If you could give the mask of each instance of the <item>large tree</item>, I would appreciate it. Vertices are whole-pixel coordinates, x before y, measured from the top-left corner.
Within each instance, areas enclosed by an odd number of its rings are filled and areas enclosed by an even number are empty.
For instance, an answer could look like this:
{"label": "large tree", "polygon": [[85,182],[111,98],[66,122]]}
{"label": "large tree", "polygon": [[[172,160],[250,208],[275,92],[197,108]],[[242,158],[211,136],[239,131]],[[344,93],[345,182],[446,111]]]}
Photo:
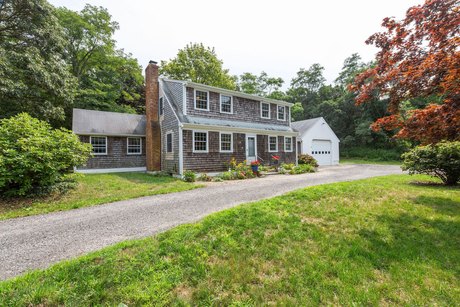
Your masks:
{"label": "large tree", "polygon": [[64,120],[64,110],[72,104],[74,94],[75,82],[62,55],[64,50],[65,41],[63,35],[63,30],[56,18],[54,8],[44,0],[5,0],[0,2],[0,117],[8,117],[21,112],[25,112],[58,125]]}
{"label": "large tree", "polygon": [[[381,50],[377,54],[375,65],[358,75],[350,89],[357,92],[356,102],[360,104],[371,101],[377,96],[390,98],[388,111],[392,114],[378,119],[373,125],[374,130],[384,129],[398,131],[395,136],[423,143],[435,143],[442,140],[460,140],[460,2],[456,0],[428,0],[422,5],[409,8],[404,19],[400,21],[390,18],[384,18],[382,25],[387,31],[372,35],[365,43],[374,45]],[[411,107],[416,99],[427,100],[433,102],[427,105],[423,103],[415,104],[416,108]]]}
{"label": "large tree", "polygon": [[161,61],[160,73],[169,78],[180,80],[191,80],[191,81],[208,85],[234,90],[236,89],[236,77],[230,75],[229,70],[223,68],[223,61],[218,58],[214,48],[206,47],[201,43],[192,43],[179,50],[176,57],[167,61]]}
{"label": "large tree", "polygon": [[243,92],[251,94],[273,98],[278,94],[275,93],[279,93],[284,81],[281,77],[270,77],[266,72],[262,71],[259,76],[248,72],[244,73],[239,77],[238,84],[238,89]]}

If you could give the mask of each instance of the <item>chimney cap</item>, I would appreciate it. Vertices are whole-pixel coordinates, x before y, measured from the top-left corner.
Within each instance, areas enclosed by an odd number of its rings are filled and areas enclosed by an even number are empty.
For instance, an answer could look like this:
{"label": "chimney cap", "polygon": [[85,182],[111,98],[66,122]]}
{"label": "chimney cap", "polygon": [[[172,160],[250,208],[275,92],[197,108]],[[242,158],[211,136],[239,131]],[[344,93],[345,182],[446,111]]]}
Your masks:
{"label": "chimney cap", "polygon": [[155,61],[151,60],[150,59],[149,64],[155,64],[156,66],[157,62]]}

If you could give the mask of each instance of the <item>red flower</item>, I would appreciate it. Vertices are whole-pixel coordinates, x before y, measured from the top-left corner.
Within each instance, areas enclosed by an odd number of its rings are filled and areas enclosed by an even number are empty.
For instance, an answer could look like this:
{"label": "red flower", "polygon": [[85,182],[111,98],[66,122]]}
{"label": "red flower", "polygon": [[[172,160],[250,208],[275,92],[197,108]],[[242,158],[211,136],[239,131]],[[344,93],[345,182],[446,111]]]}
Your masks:
{"label": "red flower", "polygon": [[260,165],[260,161],[258,160],[251,162],[251,165],[258,165],[256,166]]}
{"label": "red flower", "polygon": [[280,156],[278,156],[272,155],[272,159],[278,161],[280,158]]}

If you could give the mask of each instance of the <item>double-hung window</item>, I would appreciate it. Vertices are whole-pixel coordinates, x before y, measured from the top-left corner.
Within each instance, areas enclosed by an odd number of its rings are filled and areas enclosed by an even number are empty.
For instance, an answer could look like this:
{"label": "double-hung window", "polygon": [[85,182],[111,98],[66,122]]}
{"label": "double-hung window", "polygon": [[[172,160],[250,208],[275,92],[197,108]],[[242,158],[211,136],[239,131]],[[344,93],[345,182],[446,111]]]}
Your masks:
{"label": "double-hung window", "polygon": [[103,136],[90,136],[90,143],[92,146],[92,153],[95,155],[106,155],[107,153],[107,137]]}
{"label": "double-hung window", "polygon": [[232,137],[232,133],[220,133],[220,152],[232,152],[233,150]]}
{"label": "double-hung window", "polygon": [[172,132],[166,134],[166,152],[168,153],[172,153],[173,151],[173,136]]}
{"label": "double-hung window", "polygon": [[279,138],[276,136],[269,136],[269,152],[277,152],[278,150],[278,144],[277,139]]}
{"label": "double-hung window", "polygon": [[205,91],[195,90],[195,109],[209,111],[209,92]]}
{"label": "double-hung window", "polygon": [[208,152],[208,133],[206,132],[194,131],[193,134],[193,152]]}
{"label": "double-hung window", "polygon": [[261,102],[261,118],[270,119],[270,104],[268,103]]}
{"label": "double-hung window", "polygon": [[141,154],[142,150],[142,139],[139,137],[131,137],[127,138],[127,154],[132,155]]}
{"label": "double-hung window", "polygon": [[285,142],[284,144],[284,148],[285,152],[292,152],[292,137],[284,137]]}
{"label": "double-hung window", "polygon": [[280,120],[285,121],[285,106],[279,106],[278,104],[277,109],[277,119]]}
{"label": "double-hung window", "polygon": [[221,93],[220,98],[220,112],[223,113],[227,113],[232,114],[233,112],[233,101],[232,96],[222,95]]}

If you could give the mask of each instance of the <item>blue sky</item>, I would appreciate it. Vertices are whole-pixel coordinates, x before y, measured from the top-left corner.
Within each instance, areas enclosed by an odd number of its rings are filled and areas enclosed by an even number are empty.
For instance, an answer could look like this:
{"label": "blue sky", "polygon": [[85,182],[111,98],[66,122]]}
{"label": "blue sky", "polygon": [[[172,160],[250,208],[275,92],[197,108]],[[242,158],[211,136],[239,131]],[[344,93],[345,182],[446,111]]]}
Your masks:
{"label": "blue sky", "polygon": [[158,1],[136,0],[127,1],[113,0],[74,1],[70,0],[49,0],[54,6],[64,6],[74,10],[81,10],[85,3],[106,7],[121,27],[115,36],[119,47],[124,49],[138,59],[144,68],[150,59],[159,61],[173,58],[178,50],[190,42],[201,42],[208,46],[215,47],[218,55],[224,62],[224,67],[229,69],[230,73],[239,75],[244,72],[259,73],[263,70],[272,76],[282,77],[287,85],[300,67],[306,68],[315,63],[319,63],[325,67],[325,76],[330,83],[336,78],[345,58],[355,52],[360,53],[364,60],[369,61],[373,59],[377,49],[365,44],[365,40],[374,33],[381,30],[380,25],[384,17],[394,16],[401,19],[410,6],[422,4],[423,0],[387,0],[383,1],[365,0],[314,0],[294,1],[290,0],[278,1],[267,0],[263,1],[238,0],[226,1]]}

